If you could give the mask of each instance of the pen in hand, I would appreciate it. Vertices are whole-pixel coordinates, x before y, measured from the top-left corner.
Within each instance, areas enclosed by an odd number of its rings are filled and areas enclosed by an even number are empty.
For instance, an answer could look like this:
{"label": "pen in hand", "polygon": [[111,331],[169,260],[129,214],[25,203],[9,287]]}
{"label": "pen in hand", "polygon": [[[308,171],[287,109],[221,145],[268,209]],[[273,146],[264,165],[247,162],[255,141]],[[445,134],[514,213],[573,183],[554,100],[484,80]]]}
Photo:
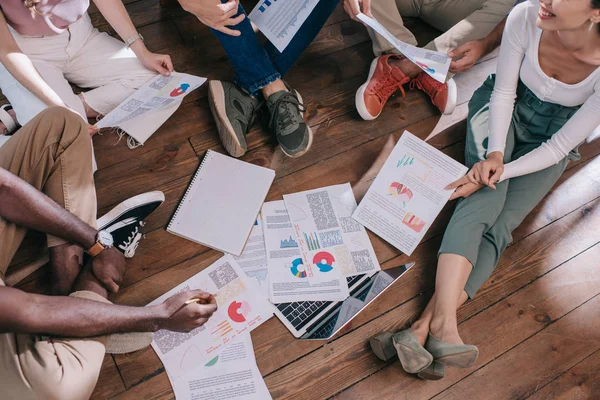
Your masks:
{"label": "pen in hand", "polygon": [[202,298],[196,297],[188,300],[183,304],[187,305],[195,303],[208,304],[212,304],[216,303],[215,297],[211,294],[207,294],[205,298]]}

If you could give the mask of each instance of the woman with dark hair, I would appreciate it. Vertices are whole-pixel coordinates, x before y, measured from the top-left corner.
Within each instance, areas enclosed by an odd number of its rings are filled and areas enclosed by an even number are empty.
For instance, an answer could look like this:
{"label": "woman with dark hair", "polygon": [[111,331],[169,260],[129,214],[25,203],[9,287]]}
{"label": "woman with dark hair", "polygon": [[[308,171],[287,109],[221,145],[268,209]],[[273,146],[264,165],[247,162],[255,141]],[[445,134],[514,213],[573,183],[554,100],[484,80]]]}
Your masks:
{"label": "woman with dark hair", "polygon": [[421,316],[410,328],[397,333],[384,332],[371,339],[372,348],[380,358],[388,359],[397,353],[404,369],[426,379],[440,379],[444,374],[444,366],[467,368],[474,364],[478,355],[478,348],[463,343],[458,331],[456,314],[458,307],[471,298],[490,276],[502,252],[512,240],[511,233],[543,198],[558,180],[570,159],[578,158],[577,148],[600,123],[600,0],[543,0],[539,3],[531,1],[518,5],[509,15],[502,41],[496,75],[491,75],[475,93],[469,104],[465,158],[471,172],[447,188],[456,190],[452,198],[461,197],[445,233],[439,253],[435,293]]}
{"label": "woman with dark hair", "polygon": [[[0,134],[14,132],[18,124],[23,125],[48,106],[64,106],[78,113],[85,118],[94,118],[108,113],[147,81],[159,73],[167,75],[174,69],[169,56],[150,52],[143,43],[143,38],[136,30],[121,0],[98,0],[94,2],[104,17],[124,41],[116,39],[94,28],[88,15],[89,0],[0,0],[0,88],[11,104],[0,109]],[[142,130],[138,135],[148,136],[161,125],[145,121],[143,125],[135,128]],[[74,94],[69,83],[93,90],[78,95]]]}

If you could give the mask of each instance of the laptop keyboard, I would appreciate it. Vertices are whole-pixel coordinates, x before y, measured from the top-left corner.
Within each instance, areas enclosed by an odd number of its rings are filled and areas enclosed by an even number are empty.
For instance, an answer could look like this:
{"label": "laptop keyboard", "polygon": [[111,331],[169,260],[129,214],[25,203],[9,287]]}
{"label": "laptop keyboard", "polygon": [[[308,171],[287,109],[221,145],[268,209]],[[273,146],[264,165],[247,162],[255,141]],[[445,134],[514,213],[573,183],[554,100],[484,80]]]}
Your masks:
{"label": "laptop keyboard", "polygon": [[[275,305],[279,310],[292,325],[298,330],[302,329],[312,318],[312,316],[316,315],[332,303],[331,301],[306,301],[302,302],[282,303]],[[363,275],[356,276],[347,278],[348,287],[352,287],[354,283],[361,279]]]}

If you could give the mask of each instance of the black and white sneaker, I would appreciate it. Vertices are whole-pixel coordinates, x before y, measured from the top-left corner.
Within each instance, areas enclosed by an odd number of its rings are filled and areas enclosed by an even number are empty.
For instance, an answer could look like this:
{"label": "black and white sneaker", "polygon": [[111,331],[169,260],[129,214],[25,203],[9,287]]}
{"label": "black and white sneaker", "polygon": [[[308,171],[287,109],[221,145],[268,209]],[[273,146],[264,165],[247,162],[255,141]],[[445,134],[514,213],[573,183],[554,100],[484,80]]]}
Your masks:
{"label": "black and white sneaker", "polygon": [[154,191],[135,196],[128,199],[119,204],[106,214],[97,220],[98,229],[107,231],[112,234],[114,241],[114,246],[128,258],[132,258],[143,236],[141,229],[145,224],[144,220],[165,201],[165,195],[159,191]]}

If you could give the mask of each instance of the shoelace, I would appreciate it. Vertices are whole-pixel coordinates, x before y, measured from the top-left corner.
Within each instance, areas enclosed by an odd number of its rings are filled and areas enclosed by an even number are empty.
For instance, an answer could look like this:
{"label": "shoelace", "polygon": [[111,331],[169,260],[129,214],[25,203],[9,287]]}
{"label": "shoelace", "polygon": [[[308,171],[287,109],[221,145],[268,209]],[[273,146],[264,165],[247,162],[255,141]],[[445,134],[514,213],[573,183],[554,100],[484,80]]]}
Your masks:
{"label": "shoelace", "polygon": [[140,231],[139,228],[144,226],[146,224],[142,221],[137,225],[131,236],[129,236],[127,240],[118,246],[123,251],[126,258],[132,258],[135,254],[135,252],[139,245],[139,243],[143,237],[143,235]]}
{"label": "shoelace", "polygon": [[391,72],[382,79],[377,82],[373,90],[374,94],[378,96],[382,101],[386,101],[396,90],[400,89],[403,98],[405,96],[405,92],[402,84],[392,77]]}
{"label": "shoelace", "polygon": [[431,96],[432,100],[436,100],[435,99],[443,87],[443,84],[433,79],[421,80],[414,79],[409,83],[410,90],[415,90],[415,87],[419,88],[427,93]]}
{"label": "shoelace", "polygon": [[[286,93],[278,98],[274,105],[274,111],[271,116],[269,125],[272,128],[276,122],[280,131],[285,127],[292,124],[299,124],[304,121],[302,120],[301,113],[306,111],[305,105],[299,102],[297,98],[292,93]],[[299,112],[297,113],[294,112],[294,107]],[[283,112],[279,113],[280,107]]]}

